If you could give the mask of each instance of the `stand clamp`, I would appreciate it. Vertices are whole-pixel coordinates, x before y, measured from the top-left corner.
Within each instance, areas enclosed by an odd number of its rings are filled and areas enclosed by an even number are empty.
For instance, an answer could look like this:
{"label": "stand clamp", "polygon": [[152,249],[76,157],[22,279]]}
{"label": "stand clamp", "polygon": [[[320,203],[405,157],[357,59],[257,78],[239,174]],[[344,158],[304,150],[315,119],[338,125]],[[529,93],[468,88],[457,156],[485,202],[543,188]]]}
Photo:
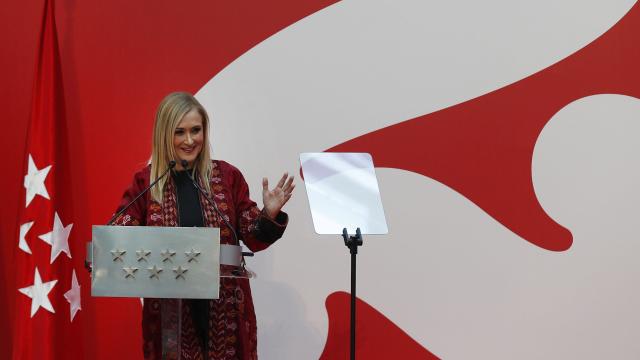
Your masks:
{"label": "stand clamp", "polygon": [[346,228],[343,228],[343,231],[342,235],[344,240],[345,246],[346,246],[350,249],[350,253],[353,255],[357,254],[358,245],[359,246],[363,245],[363,241],[360,228],[356,228],[356,235],[354,236],[350,236]]}

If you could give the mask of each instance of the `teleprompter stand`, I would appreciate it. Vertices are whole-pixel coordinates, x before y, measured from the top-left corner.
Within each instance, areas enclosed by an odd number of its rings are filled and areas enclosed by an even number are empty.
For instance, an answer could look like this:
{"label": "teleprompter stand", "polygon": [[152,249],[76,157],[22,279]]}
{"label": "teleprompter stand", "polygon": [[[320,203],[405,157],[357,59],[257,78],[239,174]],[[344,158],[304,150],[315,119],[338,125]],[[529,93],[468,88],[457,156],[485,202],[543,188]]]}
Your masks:
{"label": "teleprompter stand", "polygon": [[344,228],[342,234],[345,245],[349,248],[351,256],[351,292],[350,315],[350,359],[355,360],[355,351],[356,329],[356,256],[358,252],[358,247],[362,245],[363,241],[360,228],[356,228],[356,235],[351,237],[348,233],[347,228]]}
{"label": "teleprompter stand", "polygon": [[[345,244],[349,249],[351,257],[350,351],[350,359],[354,360],[356,356],[356,259],[358,247],[363,245],[362,235],[378,235],[387,234],[388,230],[384,213],[373,162],[371,155],[366,153],[301,153],[300,159],[305,187],[309,201],[315,232],[322,235],[342,235]],[[355,235],[349,235],[349,230],[355,230]]]}

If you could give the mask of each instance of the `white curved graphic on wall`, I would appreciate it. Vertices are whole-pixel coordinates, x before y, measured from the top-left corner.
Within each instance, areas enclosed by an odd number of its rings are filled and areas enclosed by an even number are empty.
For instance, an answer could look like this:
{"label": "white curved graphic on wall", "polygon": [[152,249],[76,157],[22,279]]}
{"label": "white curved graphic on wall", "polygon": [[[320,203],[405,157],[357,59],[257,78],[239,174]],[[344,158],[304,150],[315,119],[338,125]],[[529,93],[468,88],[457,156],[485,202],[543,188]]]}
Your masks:
{"label": "white curved graphic on wall", "polygon": [[[602,34],[626,13],[635,1],[589,2],[570,1],[512,2],[495,0],[487,2],[387,2],[353,1],[336,4],[288,28],[254,48],[212,79],[198,94],[213,118],[214,156],[232,162],[246,174],[254,199],[260,202],[260,178],[267,175],[274,181],[283,170],[298,172],[297,153],[322,150],[353,137],[470,99],[518,80],[561,60]],[[575,247],[586,246],[586,252],[549,253],[521,240],[455,191],[428,178],[397,170],[377,169],[391,235],[366,238],[359,260],[359,295],[431,351],[444,359],[490,357],[506,359],[590,358],[633,353],[638,345],[625,335],[638,320],[632,311],[633,287],[621,296],[611,295],[612,276],[629,282],[638,269],[626,273],[609,262],[596,278],[585,278],[595,270],[592,257],[598,245],[584,221],[564,221],[574,234]],[[259,325],[259,353],[267,359],[316,358],[323,349],[327,328],[324,300],[333,291],[348,290],[348,252],[340,238],[314,235],[304,188],[298,178],[298,192],[286,208],[293,218],[283,241],[249,262],[261,277],[253,282]],[[538,186],[556,165],[552,156],[539,161],[539,151],[562,152],[565,145],[544,143],[556,124],[565,123],[560,112],[545,131],[536,149],[535,177],[537,193],[553,217],[556,211],[581,212],[573,203],[554,198],[554,183]],[[628,242],[625,254],[613,248],[604,257],[631,256]],[[597,311],[609,306],[625,315],[612,321],[611,313]],[[559,129],[559,138],[571,130]],[[620,114],[612,107],[612,119]]]}
{"label": "white curved graphic on wall", "polygon": [[[565,0],[519,1],[492,0],[488,1],[379,1],[364,0],[341,2],[320,11],[279,32],[247,52],[214,77],[197,93],[216,119],[213,137],[218,157],[252,165],[254,156],[296,155],[291,151],[319,151],[371,131],[444,108],[476,97],[522,79],[568,56],[597,38],[623,17],[636,1],[630,0],[600,1]],[[256,147],[239,153],[234,140],[239,136]]]}
{"label": "white curved graphic on wall", "polygon": [[[490,358],[495,359],[577,359],[632,358],[640,356],[640,348],[634,338],[640,316],[636,305],[640,297],[640,287],[635,281],[640,274],[640,245],[637,241],[637,220],[640,215],[639,169],[636,165],[640,159],[640,100],[622,96],[604,95],[584,99],[569,105],[555,116],[544,130],[536,146],[534,161],[534,185],[542,203],[556,221],[567,224],[574,235],[574,244],[569,251],[557,253],[543,250],[522,241],[461,196],[441,184],[419,176],[395,170],[379,170],[383,194],[399,194],[385,197],[385,207],[394,230],[393,239],[370,239],[359,258],[359,295],[390,318],[419,342],[444,359]],[[403,195],[398,189],[413,189]]]}
{"label": "white curved graphic on wall", "polygon": [[[393,236],[367,237],[359,256],[359,296],[378,309],[429,350],[445,359],[489,358],[496,359],[577,359],[632,358],[640,356],[640,348],[635,337],[640,317],[637,307],[640,293],[636,280],[640,274],[640,245],[637,241],[637,227],[640,171],[635,165],[640,159],[640,100],[619,96],[601,96],[580,100],[558,113],[544,131],[536,147],[534,168],[536,190],[546,208],[559,221],[569,224],[575,238],[574,246],[566,252],[548,252],[521,240],[466,199],[442,184],[412,173],[389,169],[377,169],[388,219],[393,228]],[[323,308],[324,295],[337,290],[348,290],[348,251],[338,238],[288,234],[285,245],[269,254],[273,263],[263,268],[269,277],[253,283],[260,302],[261,341],[282,346],[262,349],[267,358],[317,357],[317,353],[297,345],[324,335],[317,311]],[[277,340],[281,336],[290,340],[288,345]],[[315,348],[321,350],[323,342],[319,340]]]}

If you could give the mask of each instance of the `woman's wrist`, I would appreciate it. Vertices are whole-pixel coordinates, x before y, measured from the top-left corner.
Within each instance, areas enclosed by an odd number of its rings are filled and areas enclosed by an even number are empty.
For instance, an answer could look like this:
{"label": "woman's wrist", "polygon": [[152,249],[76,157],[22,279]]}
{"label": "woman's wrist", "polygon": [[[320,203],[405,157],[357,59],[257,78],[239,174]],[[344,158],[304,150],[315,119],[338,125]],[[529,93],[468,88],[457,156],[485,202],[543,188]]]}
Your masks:
{"label": "woman's wrist", "polygon": [[263,212],[269,219],[274,220],[275,220],[277,215],[280,212],[278,211],[274,211],[269,209],[265,207]]}

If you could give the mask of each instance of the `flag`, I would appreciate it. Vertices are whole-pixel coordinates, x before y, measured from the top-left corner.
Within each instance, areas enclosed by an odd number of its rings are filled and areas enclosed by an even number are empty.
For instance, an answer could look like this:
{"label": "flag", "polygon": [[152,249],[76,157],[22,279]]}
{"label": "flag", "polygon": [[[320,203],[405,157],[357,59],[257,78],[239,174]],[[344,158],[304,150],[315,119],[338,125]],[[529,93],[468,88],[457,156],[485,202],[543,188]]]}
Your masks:
{"label": "flag", "polygon": [[46,0],[35,72],[29,127],[26,142],[24,180],[20,188],[22,200],[19,204],[19,220],[15,246],[16,255],[13,270],[16,280],[15,298],[16,308],[13,341],[13,359],[68,359],[83,358],[82,329],[79,320],[81,316],[82,302],[80,279],[87,276],[74,262],[85,256],[82,249],[71,246],[74,230],[71,195],[72,190],[66,139],[66,126],[62,76],[54,12],[54,0]]}

